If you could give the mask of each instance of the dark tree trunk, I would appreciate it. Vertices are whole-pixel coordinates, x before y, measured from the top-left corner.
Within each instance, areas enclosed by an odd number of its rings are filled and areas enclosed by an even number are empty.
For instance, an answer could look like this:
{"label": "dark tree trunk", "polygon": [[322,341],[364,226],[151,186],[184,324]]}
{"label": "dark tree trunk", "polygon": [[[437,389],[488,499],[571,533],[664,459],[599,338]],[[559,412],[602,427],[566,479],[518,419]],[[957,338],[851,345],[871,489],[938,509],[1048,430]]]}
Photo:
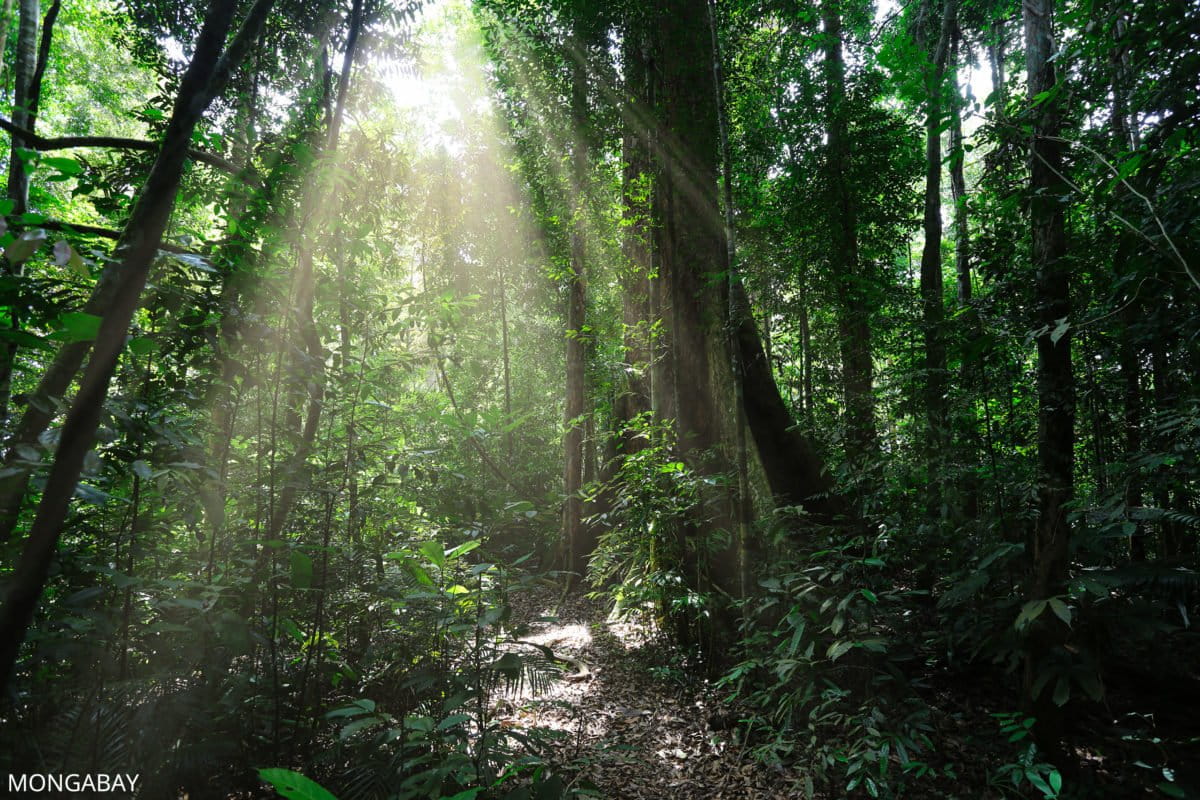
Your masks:
{"label": "dark tree trunk", "polygon": [[[941,189],[942,159],[941,136],[945,72],[953,29],[956,23],[957,0],[944,0],[939,36],[931,54],[931,65],[926,76],[926,172],[924,202],[924,240],[920,268],[920,290],[922,302],[925,351],[926,415],[928,431],[926,461],[931,474],[929,482],[929,512],[935,516],[943,503],[945,465],[944,456],[949,439],[946,396],[947,391],[946,350],[944,331],[943,278],[941,248],[943,232],[941,212]],[[933,5],[928,3],[926,10],[932,12]]]}
{"label": "dark tree trunk", "polygon": [[[619,388],[615,411],[617,427],[623,426],[640,414],[651,410],[651,381],[652,343],[650,335],[651,307],[651,214],[646,189],[646,181],[651,172],[650,154],[643,137],[632,130],[626,130],[622,142],[624,162],[623,193],[627,226],[623,246],[626,261],[622,284],[625,385]],[[631,25],[625,36],[623,54],[627,95],[636,103],[649,105],[649,82],[647,44],[643,31]],[[642,439],[624,435],[621,439],[622,452],[627,453],[639,448]]]}
{"label": "dark tree trunk", "polygon": [[[1138,287],[1133,286],[1131,297],[1119,299],[1121,324],[1118,342],[1118,361],[1122,382],[1125,473],[1127,478],[1124,502],[1128,507],[1137,508],[1143,504],[1143,483],[1140,469],[1131,466],[1141,453],[1143,407],[1141,381],[1141,354],[1138,342],[1137,328],[1144,312],[1138,299]],[[1128,117],[1128,77],[1126,63],[1124,19],[1117,19],[1115,26],[1112,59],[1112,121],[1113,147],[1118,156],[1132,146]],[[1128,278],[1131,257],[1137,244],[1133,233],[1122,225],[1117,234],[1117,244],[1113,262],[1113,274],[1119,279]],[[1147,557],[1144,523],[1137,519],[1131,519],[1135,527],[1129,541],[1130,557],[1133,561],[1145,561]],[[1125,184],[1118,184],[1115,197],[1119,203],[1128,197]]]}
{"label": "dark tree trunk", "polygon": [[826,96],[826,180],[829,194],[827,211],[830,225],[830,264],[836,284],[839,344],[841,358],[847,451],[853,461],[873,461],[878,452],[873,385],[873,368],[870,328],[870,302],[866,278],[860,270],[856,207],[848,179],[851,161],[845,65],[842,46],[842,21],[837,0],[825,0],[822,7],[822,18],[825,37],[823,66]]}
{"label": "dark tree trunk", "polygon": [[584,441],[586,404],[585,389],[586,334],[585,327],[586,300],[585,185],[588,175],[588,155],[585,130],[587,122],[587,84],[584,37],[578,27],[575,32],[571,74],[571,116],[576,139],[572,155],[572,178],[574,189],[574,217],[570,238],[570,258],[571,274],[568,280],[566,324],[566,352],[564,492],[565,496],[563,521],[567,570],[583,576],[593,547],[587,527],[583,522]]}
{"label": "dark tree trunk", "polygon": [[[1060,322],[1071,320],[1070,272],[1066,257],[1065,209],[1062,198],[1070,195],[1063,179],[1063,146],[1058,140],[1061,130],[1059,88],[1054,65],[1053,0],[1026,0],[1023,7],[1029,99],[1041,98],[1036,107],[1030,151],[1030,207],[1033,265],[1036,271],[1037,323],[1044,331],[1037,339],[1037,389],[1039,401],[1038,450],[1038,517],[1029,552],[1031,572],[1027,599],[1036,602],[1063,593],[1068,571],[1069,523],[1066,510],[1073,494],[1075,391],[1071,354],[1072,330],[1059,328]],[[1061,647],[1066,627],[1049,611],[1039,617],[1028,637],[1024,679],[1025,700],[1037,721],[1035,732],[1040,749],[1063,767],[1064,710],[1052,701],[1053,680],[1036,695],[1033,690],[1039,671],[1048,667],[1047,659]]]}
{"label": "dark tree trunk", "polygon": [[139,195],[118,247],[117,267],[110,296],[81,385],[64,422],[59,446],[30,534],[16,568],[0,616],[0,687],[7,685],[44,586],[86,454],[90,451],[102,413],[108,388],[155,255],[173,209],[193,130],[212,100],[221,91],[261,31],[273,0],[258,0],[228,48],[221,53],[237,9],[235,0],[213,0],[178,92],[160,152]]}
{"label": "dark tree trunk", "polygon": [[955,66],[951,73],[951,86],[953,90],[951,97],[950,154],[949,166],[952,196],[954,203],[954,233],[957,300],[962,305],[970,304],[972,296],[972,288],[970,238],[968,206],[964,168],[965,156],[962,122],[962,106],[958,78],[958,66],[963,47],[956,28],[954,46]]}

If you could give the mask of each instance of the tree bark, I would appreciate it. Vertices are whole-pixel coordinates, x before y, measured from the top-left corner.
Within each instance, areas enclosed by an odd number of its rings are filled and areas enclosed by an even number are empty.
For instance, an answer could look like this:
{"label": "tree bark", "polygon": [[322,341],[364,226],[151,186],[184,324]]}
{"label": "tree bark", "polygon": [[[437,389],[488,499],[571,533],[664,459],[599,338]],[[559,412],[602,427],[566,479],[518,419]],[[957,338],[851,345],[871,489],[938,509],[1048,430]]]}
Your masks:
{"label": "tree bark", "polygon": [[[1069,523],[1066,509],[1073,495],[1075,393],[1070,328],[1060,329],[1061,322],[1070,322],[1071,305],[1063,197],[1070,195],[1063,178],[1063,144],[1057,140],[1061,132],[1061,103],[1054,62],[1053,0],[1026,0],[1023,5],[1027,79],[1030,103],[1036,103],[1030,152],[1030,208],[1033,265],[1036,271],[1037,321],[1044,331],[1037,337],[1038,447],[1038,517],[1028,552],[1030,559],[1029,601],[1038,601],[1063,593],[1068,572]],[[1047,612],[1037,619],[1028,638],[1024,676],[1025,701],[1038,722],[1034,731],[1039,746],[1051,761],[1065,767],[1063,747],[1064,710],[1052,701],[1053,680],[1036,695],[1033,690],[1038,674],[1052,654],[1061,647],[1067,630],[1055,615]]]}
{"label": "tree bark", "polygon": [[949,168],[954,209],[954,233],[957,299],[960,305],[968,305],[972,299],[971,248],[968,209],[965,175],[965,154],[962,124],[962,106],[957,69],[962,49],[962,43],[956,25],[953,51],[955,60],[951,75],[952,95],[950,109],[951,120],[950,131],[950,157]]}
{"label": "tree bark", "polygon": [[571,116],[575,140],[572,155],[572,181],[574,189],[573,221],[570,236],[570,264],[566,316],[566,358],[564,465],[564,501],[563,521],[567,570],[581,576],[585,574],[592,547],[587,527],[583,523],[583,500],[584,442],[586,334],[585,329],[586,298],[585,187],[588,171],[588,153],[585,130],[587,119],[586,37],[582,35],[582,22],[576,21],[572,39],[571,93],[570,102]]}
{"label": "tree bark", "polygon": [[[618,426],[623,426],[641,414],[651,410],[651,380],[652,344],[649,327],[651,319],[651,210],[646,191],[646,180],[651,172],[650,155],[643,138],[627,128],[622,139],[624,166],[622,178],[626,233],[622,243],[626,262],[622,285],[622,309],[626,379],[618,394],[616,413]],[[623,49],[626,96],[635,104],[648,105],[650,96],[647,44],[644,33],[633,25],[626,30]],[[642,439],[625,435],[621,441],[623,454],[639,448]]]}
{"label": "tree bark", "polygon": [[[924,201],[924,242],[920,266],[920,279],[925,347],[926,418],[928,431],[926,462],[932,474],[928,480],[930,516],[936,516],[944,498],[944,456],[949,440],[946,397],[947,387],[947,359],[944,332],[943,278],[941,249],[943,230],[941,212],[941,182],[942,164],[941,131],[946,64],[957,13],[957,0],[944,0],[939,36],[931,54],[931,62],[926,75],[926,171]],[[930,12],[932,5],[927,3],[925,10]]]}
{"label": "tree bark", "polygon": [[856,462],[873,461],[879,452],[875,422],[875,408],[869,303],[866,281],[860,270],[856,207],[846,176],[850,173],[851,158],[847,111],[846,75],[842,44],[842,25],[839,0],[823,0],[822,20],[825,43],[823,65],[826,100],[826,175],[830,240],[830,266],[833,271],[838,302],[838,328],[845,415],[846,444],[849,457]]}
{"label": "tree bark", "polygon": [[[18,11],[19,15],[14,74],[14,92],[13,121],[19,128],[30,129],[32,116],[31,90],[36,69],[37,43],[37,31],[39,19],[39,0],[19,0]],[[18,151],[27,145],[22,137],[14,136],[11,152],[6,196],[14,202],[13,214],[21,214],[27,211],[29,176]]]}

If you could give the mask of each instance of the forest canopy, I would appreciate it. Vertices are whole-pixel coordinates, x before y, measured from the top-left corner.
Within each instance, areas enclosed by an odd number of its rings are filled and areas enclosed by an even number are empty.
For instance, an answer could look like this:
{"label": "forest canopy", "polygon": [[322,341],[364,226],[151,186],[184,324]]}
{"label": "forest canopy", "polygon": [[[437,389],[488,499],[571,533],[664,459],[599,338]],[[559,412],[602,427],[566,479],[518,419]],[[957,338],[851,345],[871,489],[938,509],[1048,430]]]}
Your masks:
{"label": "forest canopy", "polygon": [[110,788],[136,798],[350,798],[787,797],[1187,798],[1200,794],[1200,637],[1200,92],[1196,5],[1188,0],[4,0],[0,14],[0,170],[0,771],[9,794]]}

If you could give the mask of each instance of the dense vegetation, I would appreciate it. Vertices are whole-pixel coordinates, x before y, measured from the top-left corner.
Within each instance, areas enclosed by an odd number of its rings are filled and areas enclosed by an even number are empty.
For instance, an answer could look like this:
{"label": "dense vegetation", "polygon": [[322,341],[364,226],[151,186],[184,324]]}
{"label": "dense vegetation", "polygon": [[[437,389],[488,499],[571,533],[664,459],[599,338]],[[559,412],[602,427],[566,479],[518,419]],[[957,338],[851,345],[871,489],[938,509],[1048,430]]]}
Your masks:
{"label": "dense vegetation", "polygon": [[1200,42],[1188,0],[791,0],[445,0],[6,0],[0,18],[7,193],[0,203],[0,435],[0,769],[7,773],[140,773],[138,797],[330,796],[424,798],[622,796],[578,778],[580,763],[556,756],[554,732],[503,720],[502,696],[534,697],[578,661],[528,639],[529,598],[590,591],[670,642],[664,671],[724,709],[711,727],[796,797],[1188,797],[1200,791],[1200,649],[1193,622],[1200,610]]}

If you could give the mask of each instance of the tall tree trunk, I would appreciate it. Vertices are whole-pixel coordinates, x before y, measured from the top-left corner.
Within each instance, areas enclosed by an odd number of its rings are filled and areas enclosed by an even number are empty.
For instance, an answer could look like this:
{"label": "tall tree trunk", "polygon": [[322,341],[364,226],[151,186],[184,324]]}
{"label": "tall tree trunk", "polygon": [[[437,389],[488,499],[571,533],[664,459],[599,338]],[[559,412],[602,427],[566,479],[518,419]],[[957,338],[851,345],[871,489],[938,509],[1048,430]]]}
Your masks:
{"label": "tall tree trunk", "polygon": [[[60,403],[80,370],[92,346],[89,341],[65,343],[57,352],[28,399],[26,408],[5,444],[0,481],[0,542],[9,540],[18,521],[31,473],[18,464],[21,448],[36,448],[40,436],[54,418]],[[95,316],[103,316],[114,302],[121,277],[119,259],[107,261],[81,312]],[[262,25],[272,4],[257,0],[246,18],[247,24]],[[42,53],[33,69],[36,75],[44,71],[53,19],[48,12],[47,30],[42,39]],[[142,224],[131,215],[113,252],[119,253],[128,244],[131,227]],[[229,53],[234,55],[233,44],[238,46],[238,62],[244,59],[251,42],[240,38],[231,44]],[[0,354],[0,370],[4,369],[4,356]],[[32,110],[36,112],[38,98],[34,97]],[[155,249],[161,244],[161,234],[155,241]],[[56,15],[58,2],[51,10]],[[13,188],[10,175],[10,193]],[[6,368],[11,372],[11,362]]]}
{"label": "tall tree trunk", "polygon": [[[1141,356],[1136,329],[1143,315],[1142,304],[1138,298],[1138,288],[1134,287],[1130,298],[1117,300],[1121,305],[1120,317],[1121,325],[1118,340],[1118,365],[1121,373],[1122,385],[1125,472],[1127,479],[1124,501],[1127,507],[1139,508],[1143,501],[1143,482],[1140,469],[1131,466],[1141,453],[1142,443],[1143,406],[1141,383]],[[1112,68],[1112,122],[1113,148],[1118,157],[1132,146],[1128,114],[1128,80],[1125,19],[1119,16],[1114,25],[1114,45],[1110,61]],[[1118,280],[1129,278],[1130,261],[1137,243],[1133,233],[1122,225],[1117,234],[1117,244],[1113,259],[1113,272]],[[1142,520],[1130,519],[1135,528],[1129,539],[1130,557],[1133,561],[1145,561],[1147,557],[1145,529]],[[1129,197],[1124,184],[1116,186],[1115,198],[1119,203]]]}
{"label": "tall tree trunk", "polygon": [[503,377],[505,421],[505,451],[508,462],[511,467],[514,457],[514,434],[512,427],[514,422],[513,415],[509,326],[507,301],[506,272],[503,263],[499,266],[498,282],[501,336],[502,369]]}
{"label": "tall tree trunk", "polygon": [[[661,211],[660,270],[672,310],[667,320],[673,353],[676,432],[680,456],[700,474],[726,473],[731,464],[726,446],[732,444],[731,414],[733,398],[725,394],[732,376],[723,323],[727,313],[727,243],[718,201],[719,130],[712,57],[712,36],[706,0],[662,0],[656,5],[658,46],[653,60],[661,76],[659,198]],[[740,582],[735,550],[711,554],[705,542],[712,530],[735,531],[734,512],[724,489],[716,489],[704,499],[704,513],[691,516],[676,531],[681,570],[693,590],[708,593],[717,587],[735,596]],[[724,634],[729,618],[717,613],[703,632],[708,637]],[[691,635],[695,619],[675,619],[684,635]]]}
{"label": "tall tree trunk", "polygon": [[[650,334],[651,308],[651,210],[645,184],[651,172],[650,154],[643,137],[627,128],[622,139],[624,166],[622,178],[626,233],[622,243],[626,262],[622,285],[622,311],[624,343],[625,386],[619,387],[615,412],[617,427],[622,426],[651,408],[651,381],[652,343]],[[647,44],[644,32],[634,25],[626,30],[623,49],[626,95],[636,103],[648,105],[650,96]],[[624,435],[621,440],[621,453],[628,453],[640,447],[642,439]]]}
{"label": "tall tree trunk", "polygon": [[585,185],[588,173],[588,155],[585,130],[587,123],[587,87],[585,37],[581,34],[582,23],[577,21],[574,35],[571,74],[571,116],[575,141],[572,156],[572,179],[574,190],[573,222],[570,237],[570,257],[571,273],[568,280],[566,350],[564,493],[563,523],[566,546],[566,570],[583,576],[591,551],[587,529],[583,522],[583,502],[581,491],[583,485],[585,414],[585,316],[586,300]]}
{"label": "tall tree trunk", "polygon": [[44,584],[86,455],[90,449],[101,417],[108,388],[155,255],[172,212],[194,129],[214,97],[219,94],[261,31],[273,0],[258,0],[224,54],[222,48],[233,23],[237,3],[233,0],[212,0],[192,58],[182,79],[160,151],[138,198],[115,252],[119,253],[117,275],[81,385],[64,422],[59,446],[31,531],[15,571],[0,616],[0,687],[7,685]]}
{"label": "tall tree trunk", "polygon": [[733,424],[734,430],[733,453],[735,480],[733,498],[739,575],[738,596],[747,595],[752,580],[751,560],[757,561],[758,547],[751,541],[750,530],[753,514],[750,497],[745,388],[746,371],[737,334],[737,320],[748,319],[771,386],[777,388],[772,371],[768,347],[764,347],[754,324],[748,297],[742,285],[738,270],[733,198],[733,168],[725,103],[725,90],[715,0],[706,0],[712,43],[712,67],[720,149],[722,196],[726,250],[727,298],[725,324],[725,349],[729,357],[733,380]]}
{"label": "tall tree trunk", "polygon": [[[14,101],[12,118],[15,125],[26,130],[31,130],[32,98],[31,92],[36,68],[37,46],[37,34],[39,19],[39,0],[20,0],[14,74]],[[7,195],[14,203],[13,213],[20,214],[27,210],[29,182],[29,175],[19,154],[19,149],[27,145],[19,135],[14,134],[9,165]]]}
{"label": "tall tree trunk", "polygon": [[1005,106],[1006,92],[1005,62],[1007,57],[1006,50],[1007,36],[1007,20],[1002,18],[994,20],[991,24],[991,35],[987,45],[994,108],[1000,109],[998,113],[1002,115]]}
{"label": "tall tree trunk", "polygon": [[[12,11],[15,0],[3,0],[3,5],[0,11],[0,54],[6,54]],[[7,66],[6,60],[0,56],[0,85],[4,85],[4,71]]]}
{"label": "tall tree trunk", "polygon": [[[1030,207],[1033,265],[1036,271],[1037,321],[1044,331],[1037,339],[1037,387],[1039,402],[1038,449],[1039,474],[1038,517],[1029,552],[1031,572],[1027,600],[1038,601],[1063,593],[1068,571],[1069,523],[1066,510],[1073,494],[1075,392],[1071,353],[1072,330],[1059,328],[1061,321],[1071,321],[1070,270],[1066,257],[1065,207],[1062,198],[1070,195],[1063,178],[1063,145],[1057,140],[1061,132],[1060,91],[1054,65],[1053,0],[1025,0],[1023,7],[1029,102],[1036,103],[1030,152]],[[1057,616],[1048,612],[1038,617],[1028,637],[1024,676],[1025,701],[1038,722],[1034,730],[1040,748],[1063,767],[1064,712],[1052,699],[1054,680],[1035,693],[1038,673],[1049,666],[1047,661],[1061,646],[1067,629]]]}
{"label": "tall tree trunk", "polygon": [[[16,51],[13,121],[18,127],[32,132],[35,123],[40,70],[38,68],[35,48],[37,35],[38,0],[22,0],[19,9],[18,35]],[[13,203],[12,214],[21,214],[27,211],[29,176],[18,150],[27,144],[20,135],[14,133],[9,164],[7,196]],[[8,420],[12,379],[18,348],[17,342],[7,341],[0,345],[0,421]],[[60,6],[57,0],[48,14],[43,51],[48,51],[49,37]],[[9,310],[9,325],[14,330],[19,330],[21,326],[19,303],[11,303]],[[21,275],[22,266],[5,260],[2,274],[12,277]],[[7,39],[7,25],[12,3],[8,1],[4,13],[4,38]],[[0,42],[0,58],[5,55],[4,42]]]}
{"label": "tall tree trunk", "polygon": [[[926,410],[928,431],[926,462],[932,474],[929,481],[929,511],[935,517],[943,501],[945,476],[944,455],[949,439],[946,398],[947,384],[943,294],[941,192],[942,152],[941,143],[942,117],[946,65],[957,12],[957,0],[944,0],[939,36],[931,53],[931,63],[926,75],[926,172],[924,202],[924,240],[920,268],[920,290],[922,301],[925,353]],[[930,13],[933,7],[931,2],[924,7]]]}
{"label": "tall tree trunk", "polygon": [[951,84],[952,90],[950,112],[950,155],[949,168],[954,209],[954,233],[957,300],[962,305],[970,304],[972,296],[972,287],[969,218],[965,176],[965,154],[962,124],[962,101],[959,84],[958,66],[964,48],[956,25],[954,40],[954,67],[951,72]]}
{"label": "tall tree trunk", "polygon": [[860,270],[856,207],[848,179],[851,164],[845,63],[843,54],[840,0],[823,0],[822,20],[825,37],[823,67],[826,95],[826,179],[829,195],[827,208],[831,237],[829,259],[836,284],[839,345],[841,355],[847,449],[852,461],[873,461],[878,451],[873,386],[873,368],[869,316],[870,301],[866,278]]}

